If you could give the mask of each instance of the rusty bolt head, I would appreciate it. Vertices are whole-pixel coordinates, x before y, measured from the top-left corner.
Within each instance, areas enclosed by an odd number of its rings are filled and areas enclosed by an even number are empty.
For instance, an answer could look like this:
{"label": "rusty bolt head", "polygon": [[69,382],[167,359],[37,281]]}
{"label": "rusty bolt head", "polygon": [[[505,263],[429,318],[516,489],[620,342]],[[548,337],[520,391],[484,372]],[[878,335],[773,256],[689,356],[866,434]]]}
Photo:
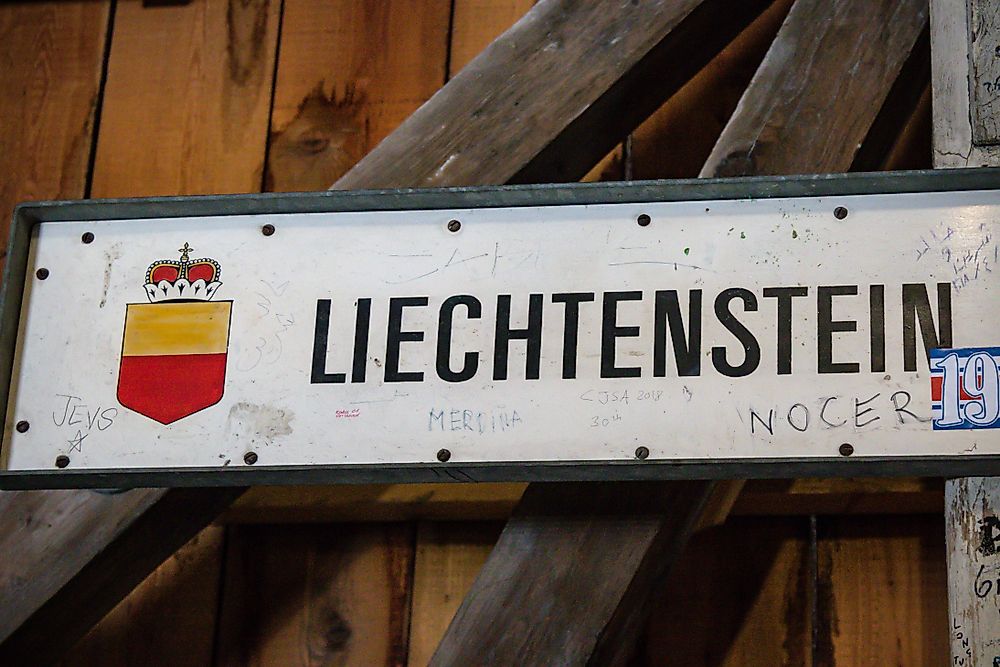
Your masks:
{"label": "rusty bolt head", "polygon": [[842,443],[839,448],[839,452],[842,456],[847,457],[851,456],[854,452],[854,448],[851,444],[847,443]]}
{"label": "rusty bolt head", "polygon": [[644,460],[648,458],[649,454],[649,449],[644,446],[639,446],[635,451],[635,458],[639,460]]}
{"label": "rusty bolt head", "polygon": [[270,224],[266,224],[262,226],[261,231],[262,234],[267,237],[271,236],[275,233],[275,229],[274,225]]}
{"label": "rusty bolt head", "polygon": [[254,451],[249,451],[243,456],[244,462],[248,465],[254,465],[258,460],[258,456]]}
{"label": "rusty bolt head", "polygon": [[453,219],[449,221],[447,225],[447,229],[451,232],[458,232],[461,228],[461,222]]}
{"label": "rusty bolt head", "polygon": [[61,468],[65,468],[69,465],[70,461],[69,457],[65,455],[60,455],[56,457],[55,463],[56,467]]}
{"label": "rusty bolt head", "polygon": [[48,278],[50,273],[48,269],[43,267],[44,268],[39,268],[36,272],[36,277],[40,280],[44,280]]}
{"label": "rusty bolt head", "polygon": [[441,449],[436,453],[437,460],[443,463],[449,461],[451,457],[451,452],[447,449]]}
{"label": "rusty bolt head", "polygon": [[839,220],[845,219],[848,215],[848,208],[841,206],[839,206],[834,209],[834,216]]}
{"label": "rusty bolt head", "polygon": [[18,421],[15,427],[17,432],[21,433],[25,433],[29,430],[30,426],[29,421],[20,420],[22,421]]}
{"label": "rusty bolt head", "polygon": [[637,217],[637,221],[638,225],[643,227],[648,226],[651,222],[651,217],[646,214],[642,214]]}

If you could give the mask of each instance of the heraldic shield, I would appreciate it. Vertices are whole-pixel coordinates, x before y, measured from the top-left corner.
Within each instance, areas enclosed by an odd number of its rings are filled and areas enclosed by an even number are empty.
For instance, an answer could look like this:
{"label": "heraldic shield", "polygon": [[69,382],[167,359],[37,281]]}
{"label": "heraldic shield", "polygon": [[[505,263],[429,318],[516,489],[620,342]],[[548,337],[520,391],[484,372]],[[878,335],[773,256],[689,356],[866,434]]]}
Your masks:
{"label": "heraldic shield", "polygon": [[190,247],[185,243],[180,261],[165,260],[154,263],[147,272],[145,289],[150,302],[127,304],[117,396],[121,405],[163,424],[169,424],[218,403],[224,394],[232,301],[210,301],[220,286],[218,263],[208,259],[189,260]]}

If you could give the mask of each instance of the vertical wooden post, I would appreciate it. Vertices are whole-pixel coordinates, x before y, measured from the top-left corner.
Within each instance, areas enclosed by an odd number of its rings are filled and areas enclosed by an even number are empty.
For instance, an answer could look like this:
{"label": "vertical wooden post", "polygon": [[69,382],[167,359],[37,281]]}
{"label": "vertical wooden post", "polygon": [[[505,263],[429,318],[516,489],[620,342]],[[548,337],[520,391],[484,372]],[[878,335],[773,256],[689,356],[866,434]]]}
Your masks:
{"label": "vertical wooden post", "polygon": [[[934,129],[934,165],[938,168],[985,166],[1000,166],[1000,105],[996,104],[1000,71],[1000,6],[993,0],[930,0]],[[952,666],[1000,665],[1000,522],[995,508],[1000,506],[1000,478],[974,477],[947,481],[945,507]]]}
{"label": "vertical wooden post", "polygon": [[996,478],[973,477],[946,481],[945,501],[950,625],[952,665],[966,667],[1000,665],[1000,584],[1000,525],[995,508],[1000,508],[1000,481]]}
{"label": "vertical wooden post", "polygon": [[[996,80],[1000,72],[1000,59],[996,50],[1000,43],[1000,7],[992,0],[930,0],[931,16],[932,76],[934,127],[934,166],[938,168],[1000,166],[1000,106],[996,103]],[[976,21],[974,34],[971,26],[974,17]]]}

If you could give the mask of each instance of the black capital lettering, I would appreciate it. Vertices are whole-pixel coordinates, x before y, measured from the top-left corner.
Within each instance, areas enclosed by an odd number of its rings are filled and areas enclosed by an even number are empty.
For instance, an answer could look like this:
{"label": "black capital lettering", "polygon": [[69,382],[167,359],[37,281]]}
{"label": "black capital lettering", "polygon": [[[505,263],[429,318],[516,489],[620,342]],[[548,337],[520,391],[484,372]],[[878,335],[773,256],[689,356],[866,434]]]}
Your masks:
{"label": "black capital lettering", "polygon": [[525,379],[538,379],[540,370],[543,294],[532,294],[529,296],[528,325],[523,329],[511,329],[510,323],[511,303],[511,295],[497,295],[497,315],[495,331],[494,362],[493,378],[497,381],[506,380],[508,376],[509,345],[511,340],[525,340],[527,345]]}
{"label": "black capital lettering", "polygon": [[595,293],[560,293],[551,295],[553,303],[565,303],[565,311],[563,345],[563,356],[562,379],[576,379],[579,318],[579,305],[583,302],[591,302],[595,300]]}
{"label": "black capital lettering", "polygon": [[885,372],[885,318],[884,295],[884,285],[876,284],[870,286],[869,290],[871,368],[871,372]]}
{"label": "black capital lettering", "polygon": [[351,383],[365,383],[366,375],[367,359],[369,336],[371,304],[371,298],[359,298],[357,302],[357,309],[355,333],[353,363]]}
{"label": "black capital lettering", "polygon": [[481,317],[482,306],[480,301],[471,295],[458,295],[447,298],[442,304],[439,315],[436,364],[437,373],[440,378],[448,382],[462,382],[470,379],[477,373],[479,357],[478,352],[469,351],[464,354],[463,368],[456,372],[451,370],[450,363],[454,311],[457,306],[465,305],[469,319],[477,319]]}
{"label": "black capital lettering", "polygon": [[839,286],[824,286],[818,287],[817,309],[817,329],[818,373],[859,373],[860,365],[855,362],[833,362],[833,333],[838,332],[854,332],[857,328],[857,322],[850,320],[832,320],[832,301],[834,296],[846,296],[857,295],[857,286],[851,285],[841,285]]}
{"label": "black capital lettering", "polygon": [[326,383],[346,383],[346,373],[326,373],[326,361],[328,346],[331,306],[331,299],[319,299],[317,303],[311,371],[311,384]]}
{"label": "black capital lettering", "polygon": [[714,308],[716,316],[722,325],[743,344],[745,356],[743,362],[738,366],[733,366],[728,362],[725,347],[717,346],[712,348],[712,361],[718,372],[730,377],[740,377],[748,375],[758,368],[760,360],[760,347],[758,342],[751,332],[735,317],[729,308],[729,303],[734,299],[742,299],[744,306],[744,311],[755,312],[758,308],[758,303],[755,295],[748,290],[741,288],[728,288],[720,293],[716,298]]}
{"label": "black capital lettering", "polygon": [[399,370],[400,354],[401,342],[419,342],[424,340],[424,333],[420,331],[402,331],[402,325],[403,309],[407,307],[426,307],[429,301],[428,297],[392,297],[389,302],[389,309],[387,333],[387,341],[385,365],[385,382],[419,382],[423,380],[423,372],[419,371],[403,372]]}
{"label": "black capital lettering", "polygon": [[770,287],[763,290],[763,297],[777,299],[777,375],[784,375],[791,374],[792,370],[791,356],[792,352],[792,299],[796,297],[804,297],[808,295],[808,287]]}
{"label": "black capital lettering", "polygon": [[662,290],[655,293],[654,351],[653,368],[653,377],[666,377],[666,330],[669,324],[670,334],[678,377],[700,376],[702,317],[702,289],[689,290],[688,327],[687,339],[685,340],[685,330],[680,310],[677,290]]}
{"label": "black capital lettering", "polygon": [[642,299],[642,291],[626,291],[624,292],[605,292],[603,302],[601,361],[601,378],[613,378],[640,377],[641,371],[640,367],[620,367],[616,365],[616,339],[626,337],[639,337],[639,326],[617,326],[617,311],[618,303],[622,301],[637,301]]}
{"label": "black capital lettering", "polygon": [[902,289],[904,371],[916,371],[916,329],[918,321],[926,357],[928,359],[932,348],[952,348],[951,283],[937,283],[937,294],[939,326],[936,333],[926,285],[920,284],[903,284]]}

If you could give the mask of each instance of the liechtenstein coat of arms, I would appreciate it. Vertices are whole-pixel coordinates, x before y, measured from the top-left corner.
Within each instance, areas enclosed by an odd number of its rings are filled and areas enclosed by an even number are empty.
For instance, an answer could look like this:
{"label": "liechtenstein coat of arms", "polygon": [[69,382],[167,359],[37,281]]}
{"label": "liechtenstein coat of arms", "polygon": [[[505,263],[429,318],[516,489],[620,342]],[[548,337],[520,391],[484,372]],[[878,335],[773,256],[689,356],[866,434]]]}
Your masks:
{"label": "liechtenstein coat of arms", "polygon": [[159,260],[150,265],[146,273],[145,290],[149,302],[127,304],[117,394],[120,405],[163,424],[169,424],[218,403],[224,394],[232,301],[211,301],[220,286],[221,267],[215,260],[205,258],[190,260],[193,249],[185,242],[179,260]]}

